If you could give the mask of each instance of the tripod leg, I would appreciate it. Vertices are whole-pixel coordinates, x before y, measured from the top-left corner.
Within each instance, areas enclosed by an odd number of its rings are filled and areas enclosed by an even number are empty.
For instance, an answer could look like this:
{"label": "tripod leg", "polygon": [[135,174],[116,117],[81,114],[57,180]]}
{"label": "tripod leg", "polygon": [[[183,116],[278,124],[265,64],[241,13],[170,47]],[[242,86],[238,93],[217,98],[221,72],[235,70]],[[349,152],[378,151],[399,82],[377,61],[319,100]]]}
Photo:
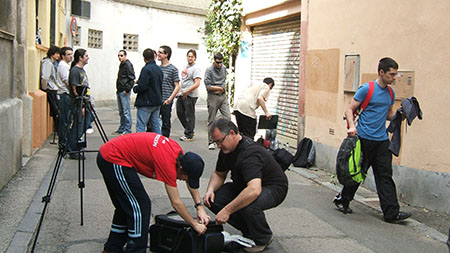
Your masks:
{"label": "tripod leg", "polygon": [[53,170],[51,179],[48,187],[47,194],[42,198],[42,202],[44,202],[44,206],[41,214],[40,217],[38,225],[33,242],[31,252],[34,252],[34,250],[36,246],[40,231],[47,208],[47,207],[50,202],[51,196],[53,192],[56,182],[57,177],[60,169],[63,157],[64,152],[61,148],[58,153],[58,156]]}
{"label": "tripod leg", "polygon": [[87,104],[87,108],[90,110],[92,117],[93,115],[94,122],[97,128],[104,143],[106,143],[108,140],[106,133],[101,123],[95,110],[90,102],[89,101],[85,104]]}

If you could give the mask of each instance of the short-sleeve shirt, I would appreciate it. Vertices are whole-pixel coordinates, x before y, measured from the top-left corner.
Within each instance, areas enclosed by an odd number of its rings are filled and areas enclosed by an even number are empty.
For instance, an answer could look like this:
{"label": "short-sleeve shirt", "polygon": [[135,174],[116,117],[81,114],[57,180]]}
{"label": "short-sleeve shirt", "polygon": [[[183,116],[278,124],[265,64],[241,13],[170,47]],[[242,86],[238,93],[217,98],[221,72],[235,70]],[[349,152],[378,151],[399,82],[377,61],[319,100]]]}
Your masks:
{"label": "short-sleeve shirt", "polygon": [[[386,129],[386,119],[390,106],[394,105],[395,93],[393,89],[393,96],[392,100],[388,87],[382,89],[376,81],[375,82],[374,91],[370,101],[367,107],[361,114],[358,120],[358,124],[356,128],[359,136],[365,139],[380,141],[388,140],[389,138]],[[362,103],[367,95],[369,88],[369,83],[364,83],[366,84],[361,85],[354,96],[354,99]]]}
{"label": "short-sleeve shirt", "polygon": [[242,139],[236,148],[232,153],[226,154],[220,151],[216,166],[216,170],[219,172],[231,171],[231,175],[236,195],[246,187],[248,182],[256,178],[260,178],[262,183],[262,187],[266,187],[271,190],[276,200],[280,201],[284,199],[287,193],[288,187],[288,180],[283,170],[270,153],[261,145],[257,144],[246,136],[242,136]]}
{"label": "short-sleeve shirt", "polygon": [[179,82],[180,80],[178,70],[173,64],[170,64],[166,66],[160,66],[161,69],[163,73],[162,91],[162,95],[163,101],[167,100],[171,95],[174,90],[175,86],[174,82]]}
{"label": "short-sleeve shirt", "polygon": [[[201,79],[201,71],[199,67],[198,68],[196,64],[191,65],[187,64],[183,69],[181,73],[180,94],[189,88],[194,85],[196,77]],[[188,96],[191,97],[198,97],[199,93],[198,88],[189,93]]]}
{"label": "short-sleeve shirt", "polygon": [[256,119],[256,110],[259,106],[257,102],[257,98],[261,95],[266,102],[270,94],[270,86],[265,83],[261,82],[261,83],[251,85],[243,91],[237,99],[235,103],[234,109],[245,115],[254,119]]}
{"label": "short-sleeve shirt", "polygon": [[[71,85],[81,86],[85,86],[89,87],[89,83],[87,75],[84,69],[82,68],[80,68],[75,65],[70,69],[69,80],[69,84],[71,88],[73,86]],[[73,91],[72,88],[69,90],[72,95],[73,95]]]}
{"label": "short-sleeve shirt", "polygon": [[165,183],[173,187],[177,186],[176,181],[177,177],[176,166],[176,159],[182,150],[178,143],[171,139],[152,132],[143,132],[123,135],[115,138],[100,146],[100,153],[105,160],[111,163],[123,166],[134,168],[138,173]]}

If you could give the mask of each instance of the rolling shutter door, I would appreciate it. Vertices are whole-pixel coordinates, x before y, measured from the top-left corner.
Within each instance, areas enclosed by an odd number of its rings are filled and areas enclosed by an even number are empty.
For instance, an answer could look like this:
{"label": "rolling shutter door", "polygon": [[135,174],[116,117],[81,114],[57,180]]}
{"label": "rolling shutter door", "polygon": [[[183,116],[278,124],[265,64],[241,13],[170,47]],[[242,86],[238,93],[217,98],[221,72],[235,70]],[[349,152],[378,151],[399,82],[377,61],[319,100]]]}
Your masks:
{"label": "rolling shutter door", "polygon": [[251,82],[254,83],[262,82],[265,77],[271,77],[275,80],[275,85],[271,92],[267,104],[269,112],[280,115],[277,130],[277,137],[283,143],[288,142],[292,145],[296,146],[298,137],[298,105],[300,53],[300,17],[288,20],[254,27],[253,34],[252,54],[251,77]]}

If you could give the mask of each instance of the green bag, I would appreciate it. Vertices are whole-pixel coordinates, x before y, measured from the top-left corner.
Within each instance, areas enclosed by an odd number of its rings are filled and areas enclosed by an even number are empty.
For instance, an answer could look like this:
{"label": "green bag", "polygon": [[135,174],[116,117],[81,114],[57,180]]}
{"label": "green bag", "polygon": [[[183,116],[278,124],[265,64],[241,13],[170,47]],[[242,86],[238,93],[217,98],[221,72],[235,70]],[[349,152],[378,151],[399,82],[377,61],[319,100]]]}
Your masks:
{"label": "green bag", "polygon": [[360,183],[365,180],[366,175],[362,168],[363,154],[361,148],[361,143],[357,135],[353,137],[348,137],[344,139],[340,147],[337,155],[336,166],[336,172],[338,180],[342,185],[349,186],[354,186]]}

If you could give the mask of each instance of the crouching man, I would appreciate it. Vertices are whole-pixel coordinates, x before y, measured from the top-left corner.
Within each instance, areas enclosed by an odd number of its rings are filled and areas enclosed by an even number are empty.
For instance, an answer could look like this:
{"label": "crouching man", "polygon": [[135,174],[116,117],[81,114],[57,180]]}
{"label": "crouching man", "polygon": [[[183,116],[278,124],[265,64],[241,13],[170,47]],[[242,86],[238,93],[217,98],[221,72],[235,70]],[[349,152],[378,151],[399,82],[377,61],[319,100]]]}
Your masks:
{"label": "crouching man", "polygon": [[[204,199],[205,205],[216,214],[216,222],[222,224],[227,222],[242,232],[243,236],[252,239],[257,246],[243,249],[248,252],[261,252],[272,242],[272,233],[263,211],[278,206],[285,199],[288,189],[288,180],[284,172],[272,156],[266,149],[249,138],[239,134],[237,126],[228,119],[217,119],[211,126],[209,130],[213,140],[220,149],[215,171],[211,176]],[[226,176],[230,170],[232,182],[225,183]]]}
{"label": "crouching man", "polygon": [[[113,139],[101,146],[97,159],[97,164],[103,176],[109,195],[115,208],[110,235],[104,246],[104,253],[111,252],[122,252],[122,248],[126,243],[126,252],[146,252],[148,237],[148,232],[151,210],[151,202],[137,173],[164,182],[166,191],[173,207],[180,216],[199,234],[203,234],[210,219],[201,205],[201,199],[198,191],[200,178],[204,167],[204,162],[201,157],[194,153],[188,152],[184,154],[182,148],[173,140],[158,134],[149,132],[144,132],[124,135]],[[196,205],[197,211],[197,220],[193,219],[180,197],[177,187],[176,179],[180,179],[187,182],[187,187]]]}

